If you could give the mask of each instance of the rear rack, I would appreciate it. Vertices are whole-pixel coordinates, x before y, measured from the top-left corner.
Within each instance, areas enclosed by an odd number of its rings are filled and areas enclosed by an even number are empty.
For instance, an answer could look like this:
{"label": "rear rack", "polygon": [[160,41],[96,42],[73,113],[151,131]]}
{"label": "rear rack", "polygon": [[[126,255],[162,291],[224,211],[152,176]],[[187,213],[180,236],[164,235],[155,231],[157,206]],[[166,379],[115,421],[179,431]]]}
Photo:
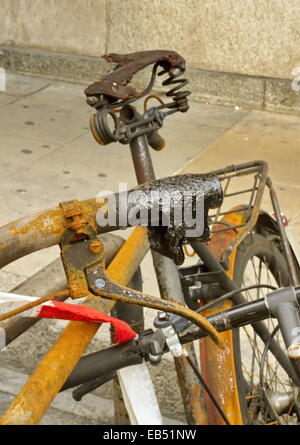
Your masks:
{"label": "rear rack", "polygon": [[[262,161],[254,161],[237,165],[233,165],[217,170],[209,172],[209,174],[216,176],[224,183],[223,187],[224,199],[222,205],[213,213],[209,215],[209,222],[211,233],[223,232],[233,230],[238,234],[227,248],[223,255],[223,261],[226,261],[235,247],[251,232],[257,221],[265,188],[267,181],[268,167],[266,162]],[[231,224],[221,219],[225,216],[242,212],[244,215],[244,222],[240,224]],[[247,196],[247,204],[240,206],[240,198]]]}
{"label": "rear rack", "polygon": [[[228,166],[228,167],[210,172],[210,174],[219,177],[220,180],[224,182],[223,190],[224,196],[223,203],[214,214],[209,214],[209,222],[211,233],[223,232],[234,230],[237,234],[225,249],[221,260],[224,265],[228,264],[229,257],[232,252],[246,237],[253,229],[256,224],[262,206],[261,205],[264,194],[265,186],[269,189],[271,204],[277,224],[282,244],[283,253],[286,260],[292,284],[296,286],[300,283],[296,271],[294,257],[285,230],[277,197],[270,178],[268,175],[268,166],[266,162],[262,161],[253,161],[251,162]],[[239,224],[231,224],[221,219],[226,216],[235,214],[243,212],[244,222]],[[240,205],[240,199],[242,195],[248,196],[248,205]],[[230,189],[232,182],[234,183],[231,190]]]}

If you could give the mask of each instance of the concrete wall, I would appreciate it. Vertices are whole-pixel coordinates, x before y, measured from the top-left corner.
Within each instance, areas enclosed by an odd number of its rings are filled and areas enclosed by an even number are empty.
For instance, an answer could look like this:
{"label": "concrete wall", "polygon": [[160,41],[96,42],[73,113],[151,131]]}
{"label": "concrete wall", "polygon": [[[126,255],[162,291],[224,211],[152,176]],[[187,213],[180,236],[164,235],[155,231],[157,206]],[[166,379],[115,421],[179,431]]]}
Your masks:
{"label": "concrete wall", "polygon": [[107,52],[129,52],[148,49],[174,49],[186,58],[193,99],[204,102],[300,114],[300,92],[291,88],[292,70],[300,65],[299,34],[300,12],[300,0],[0,0],[0,66],[10,71],[85,82],[100,77],[111,68],[98,57]]}
{"label": "concrete wall", "polygon": [[104,51],[106,39],[106,0],[0,0],[0,44],[47,50],[55,52],[62,52],[85,55],[101,55]]}
{"label": "concrete wall", "polygon": [[271,77],[290,78],[292,69],[300,64],[299,43],[300,0],[128,0],[0,0],[0,44],[93,56],[99,56],[108,50],[122,52],[158,48],[169,48],[179,51],[186,59],[190,68]]}

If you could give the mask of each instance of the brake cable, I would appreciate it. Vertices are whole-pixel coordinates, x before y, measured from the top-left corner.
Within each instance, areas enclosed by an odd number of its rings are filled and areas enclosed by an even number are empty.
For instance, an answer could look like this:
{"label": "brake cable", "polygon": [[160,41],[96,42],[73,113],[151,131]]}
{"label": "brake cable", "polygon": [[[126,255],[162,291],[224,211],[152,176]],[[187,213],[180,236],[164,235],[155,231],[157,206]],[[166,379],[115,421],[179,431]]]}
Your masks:
{"label": "brake cable", "polygon": [[164,312],[160,312],[154,321],[154,326],[161,331],[165,338],[165,342],[167,347],[174,358],[179,357],[185,357],[193,370],[196,376],[212,401],[215,407],[226,424],[230,426],[230,423],[211,390],[210,389],[204,380],[197,367],[193,361],[190,357],[188,351],[183,347],[177,334],[172,324],[169,314]]}
{"label": "brake cable", "polygon": [[213,404],[222,418],[225,423],[230,426],[230,422],[222,409],[219,404],[214,395],[208,386],[197,368],[197,367],[193,361],[190,357],[187,350],[184,347],[183,352],[183,354],[186,359],[193,370],[200,383],[203,387],[207,393],[213,403]]}
{"label": "brake cable", "polygon": [[147,111],[147,106],[148,102],[150,99],[154,99],[158,101],[161,105],[165,105],[165,103],[159,96],[152,94],[148,96],[144,101],[144,112]]}
{"label": "brake cable", "polygon": [[217,304],[227,299],[228,299],[241,292],[246,292],[244,291],[260,288],[267,288],[272,290],[276,290],[277,288],[271,285],[265,284],[256,284],[258,285],[253,285],[242,288],[239,288],[232,291],[226,293],[212,301],[197,309],[195,310],[199,313],[211,308]]}
{"label": "brake cable", "polygon": [[[241,292],[257,288],[265,288],[273,290],[276,290],[276,287],[266,284],[259,284],[257,285],[253,285],[242,288],[239,288],[232,291],[226,293],[212,301],[196,309],[195,312],[199,314],[199,313],[203,312],[212,308],[217,304],[227,299],[228,299]],[[173,324],[176,325],[176,332],[179,334],[187,329],[192,326],[191,322],[183,317],[179,316],[173,319]]]}
{"label": "brake cable", "polygon": [[39,305],[44,303],[55,299],[64,298],[70,296],[70,294],[69,290],[65,290],[63,291],[59,291],[37,299],[24,305],[23,305],[3,314],[0,314],[0,321],[3,321],[9,318],[14,316],[31,309]]}

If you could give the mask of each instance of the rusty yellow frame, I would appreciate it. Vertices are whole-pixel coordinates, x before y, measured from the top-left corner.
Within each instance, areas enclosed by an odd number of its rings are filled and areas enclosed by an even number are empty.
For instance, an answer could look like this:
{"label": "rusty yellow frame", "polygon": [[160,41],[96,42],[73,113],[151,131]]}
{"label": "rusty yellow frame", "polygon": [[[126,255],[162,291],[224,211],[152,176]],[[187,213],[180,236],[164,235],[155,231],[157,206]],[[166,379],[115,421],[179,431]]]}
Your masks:
{"label": "rusty yellow frame", "polygon": [[[70,322],[37,367],[5,413],[0,421],[0,425],[38,424],[53,400],[80,359],[99,328],[99,325],[83,322]],[[27,219],[23,219],[0,228],[0,239],[5,241],[0,246],[0,265],[4,265],[25,254],[58,243],[62,232],[65,227],[65,221],[60,208],[46,211]],[[221,404],[233,424],[238,424],[242,423],[234,374],[231,332],[222,334],[229,348],[229,352],[225,357],[223,352],[214,347],[210,341],[202,340],[201,356],[207,361],[206,376],[216,394],[222,394]],[[123,245],[107,269],[108,276],[114,281],[122,285],[128,284],[142,261],[149,247],[146,228],[137,227]],[[220,422],[211,408],[207,411],[200,400],[199,390],[192,401],[197,424],[203,424]],[[220,234],[215,233],[210,244],[210,249],[219,257],[232,239],[233,233],[229,239]],[[97,211],[101,206],[94,199],[81,202],[89,217],[94,218]],[[107,312],[111,311],[115,303],[110,300],[98,298],[97,309]],[[9,250],[16,245],[23,246],[20,251]],[[233,384],[224,384],[224,377],[228,378]],[[219,364],[222,359],[223,368],[214,365]],[[231,257],[231,265],[234,261],[234,252]],[[87,298],[85,305],[91,304]]]}
{"label": "rusty yellow frame", "polygon": [[[98,324],[83,322],[70,322],[30,377],[23,388],[14,400],[3,416],[0,423],[3,425],[37,424],[46,412],[55,396],[59,391],[70,374],[99,328]],[[111,279],[123,285],[127,285],[139,266],[148,249],[148,242],[146,229],[141,227],[137,227],[122,247],[107,269],[107,273]],[[108,300],[103,300],[99,299],[99,304],[102,310],[109,311],[113,308],[115,302]]]}
{"label": "rusty yellow frame", "polygon": [[[234,354],[232,331],[227,331],[220,334],[227,347],[225,350],[219,350],[209,341],[205,338],[199,341],[201,364],[201,369],[206,380],[231,424],[236,425],[243,425],[243,420],[235,371]],[[229,231],[217,232],[213,234],[209,244],[209,248],[216,258],[221,260],[225,249],[237,238],[238,232],[230,229]],[[233,226],[245,224],[245,212],[238,212],[224,216],[221,221]],[[211,422],[216,425],[224,423],[220,416],[213,407],[211,401],[207,398],[208,413]],[[229,258],[229,267],[227,272],[230,278],[234,279],[234,270],[237,245],[233,250]],[[217,312],[221,312],[231,307],[231,303],[228,299],[219,307],[213,310],[207,311],[205,315],[211,315]]]}

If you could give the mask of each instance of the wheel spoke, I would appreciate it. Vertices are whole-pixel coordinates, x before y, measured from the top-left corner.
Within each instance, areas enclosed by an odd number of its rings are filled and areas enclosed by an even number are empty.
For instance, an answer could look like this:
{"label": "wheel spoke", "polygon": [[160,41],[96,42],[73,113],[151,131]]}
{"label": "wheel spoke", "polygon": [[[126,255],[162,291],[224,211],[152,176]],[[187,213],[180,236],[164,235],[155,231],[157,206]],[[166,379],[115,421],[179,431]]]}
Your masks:
{"label": "wheel spoke", "polygon": [[[246,384],[249,389],[245,397],[250,404],[251,414],[249,413],[253,419],[253,406],[256,411],[259,410],[260,403],[258,399],[261,397],[261,390],[273,393],[275,397],[284,394],[291,394],[292,382],[274,355],[269,350],[265,357],[263,383],[263,388],[260,387],[260,368],[265,344],[255,332],[250,324],[239,329],[240,336],[241,362],[242,371]],[[283,281],[282,270],[275,270],[275,276],[272,267],[274,268],[274,260],[270,259],[274,254],[272,251],[271,254],[253,255],[248,261],[245,268],[241,286],[244,287],[254,284],[258,285],[263,283],[278,287],[282,286]],[[245,291],[244,295],[248,302],[265,297],[267,291],[261,288]],[[289,423],[293,413],[293,402],[288,407],[286,414],[280,416],[282,423]],[[277,319],[269,317],[264,322],[268,330],[271,334],[277,325]],[[279,421],[273,422],[274,418],[272,414],[268,415],[264,409],[261,413],[265,421],[265,424],[273,424]],[[277,332],[276,337],[278,344],[284,345],[280,332]],[[254,397],[257,402],[251,402]]]}

